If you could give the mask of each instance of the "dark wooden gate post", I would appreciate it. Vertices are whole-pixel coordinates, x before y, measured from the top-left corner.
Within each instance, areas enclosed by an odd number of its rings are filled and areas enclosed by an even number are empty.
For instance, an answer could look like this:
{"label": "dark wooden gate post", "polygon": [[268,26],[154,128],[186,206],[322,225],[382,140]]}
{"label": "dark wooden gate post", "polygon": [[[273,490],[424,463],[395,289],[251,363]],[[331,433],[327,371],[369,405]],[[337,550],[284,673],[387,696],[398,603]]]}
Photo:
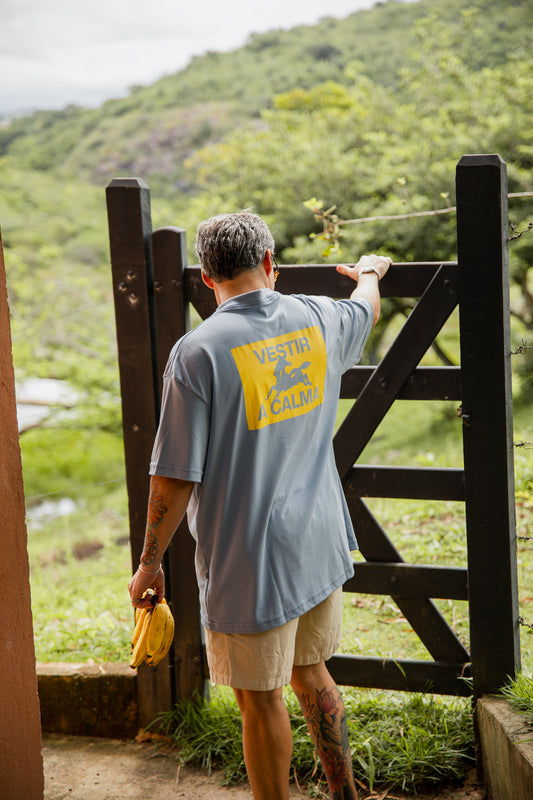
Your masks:
{"label": "dark wooden gate post", "polygon": [[[106,189],[119,360],[132,561],[133,570],[137,567],[143,547],[149,489],[149,463],[159,417],[163,372],[172,344],[189,329],[188,305],[184,291],[183,272],[187,263],[185,230],[173,227],[162,228],[151,233],[150,190],[140,179],[120,178],[112,181]],[[164,560],[168,598],[176,620],[176,634],[170,654],[154,671],[143,665],[138,670],[139,713],[142,725],[150,724],[159,712],[169,709],[176,699],[202,692],[204,685],[203,653],[198,594],[194,568],[194,543],[184,520]]]}
{"label": "dark wooden gate post", "polygon": [[[204,685],[204,671],[202,637],[198,591],[194,565],[195,544],[185,519],[171,542],[165,561],[167,593],[174,614],[176,628],[173,647],[170,656],[172,670],[172,698],[189,697],[202,693]],[[170,226],[156,230],[152,235],[154,293],[154,313],[157,348],[157,374],[161,384],[165,366],[172,346],[190,327],[188,304],[184,288],[184,271],[187,264],[185,229]]]}
{"label": "dark wooden gate post", "polygon": [[520,666],[513,459],[508,240],[506,165],[498,155],[467,155],[460,160],[456,171],[460,326],[463,399],[462,406],[470,614],[471,651],[475,697],[497,691]]}
{"label": "dark wooden gate post", "polygon": [[[129,507],[130,536],[133,570],[138,566],[143,546],[149,490],[149,461],[156,431],[159,401],[159,385],[156,374],[155,340],[152,305],[151,226],[150,195],[148,187],[140,180],[133,178],[120,178],[112,181],[106,189],[119,362],[127,488]],[[170,671],[153,672],[143,664],[138,670],[138,693],[140,722],[144,725],[151,723],[159,711],[168,710],[171,704]]]}

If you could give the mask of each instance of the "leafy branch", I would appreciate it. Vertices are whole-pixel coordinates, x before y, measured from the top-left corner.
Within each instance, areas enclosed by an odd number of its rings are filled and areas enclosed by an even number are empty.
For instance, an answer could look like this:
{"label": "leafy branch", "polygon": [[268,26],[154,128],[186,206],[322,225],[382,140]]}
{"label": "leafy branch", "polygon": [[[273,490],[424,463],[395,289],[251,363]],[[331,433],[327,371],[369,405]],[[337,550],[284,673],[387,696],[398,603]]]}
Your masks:
{"label": "leafy branch", "polygon": [[509,242],[518,239],[527,233],[533,230],[533,221],[529,221],[527,228],[520,231],[517,230],[516,226],[509,222],[509,226],[512,232],[508,240]]}
{"label": "leafy branch", "polygon": [[332,255],[335,253],[341,254],[341,249],[339,241],[340,225],[347,224],[347,221],[339,218],[335,212],[337,208],[335,204],[324,211],[324,202],[314,197],[302,203],[314,214],[315,219],[321,223],[323,227],[322,234],[311,233],[309,238],[324,241],[328,243],[322,254],[324,256]]}
{"label": "leafy branch", "polygon": [[511,355],[523,354],[528,350],[529,350],[533,349],[533,345],[528,345],[528,343],[524,340],[523,339],[521,345],[518,346],[516,350],[511,351]]}

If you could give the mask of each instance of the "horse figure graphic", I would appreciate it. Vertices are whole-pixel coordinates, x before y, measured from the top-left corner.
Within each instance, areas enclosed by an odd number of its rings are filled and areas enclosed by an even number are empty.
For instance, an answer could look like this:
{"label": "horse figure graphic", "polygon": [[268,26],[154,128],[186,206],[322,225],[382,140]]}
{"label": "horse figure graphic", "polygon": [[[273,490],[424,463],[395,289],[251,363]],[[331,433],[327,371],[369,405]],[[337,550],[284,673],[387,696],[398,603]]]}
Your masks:
{"label": "horse figure graphic", "polygon": [[274,370],[275,382],[268,392],[266,400],[269,400],[274,393],[274,400],[279,396],[281,392],[285,392],[295,387],[301,383],[307,386],[312,386],[312,382],[304,372],[312,363],[308,361],[304,362],[299,366],[294,368],[289,372],[285,368],[290,368],[291,364],[284,355],[278,358],[277,364]]}

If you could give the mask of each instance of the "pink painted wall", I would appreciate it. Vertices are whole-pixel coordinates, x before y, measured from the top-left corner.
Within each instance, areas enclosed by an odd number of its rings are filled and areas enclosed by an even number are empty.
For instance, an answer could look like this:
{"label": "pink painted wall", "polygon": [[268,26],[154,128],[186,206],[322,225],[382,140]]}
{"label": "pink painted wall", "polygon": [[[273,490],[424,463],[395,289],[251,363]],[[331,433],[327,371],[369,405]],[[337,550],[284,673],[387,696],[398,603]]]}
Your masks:
{"label": "pink painted wall", "polygon": [[22,472],[17,421],[10,327],[2,243],[0,234],[0,511],[2,523],[0,527],[0,590],[2,598],[2,623],[0,627],[0,797],[12,800],[42,800],[44,791],[43,767],[41,749],[41,730],[33,635]]}

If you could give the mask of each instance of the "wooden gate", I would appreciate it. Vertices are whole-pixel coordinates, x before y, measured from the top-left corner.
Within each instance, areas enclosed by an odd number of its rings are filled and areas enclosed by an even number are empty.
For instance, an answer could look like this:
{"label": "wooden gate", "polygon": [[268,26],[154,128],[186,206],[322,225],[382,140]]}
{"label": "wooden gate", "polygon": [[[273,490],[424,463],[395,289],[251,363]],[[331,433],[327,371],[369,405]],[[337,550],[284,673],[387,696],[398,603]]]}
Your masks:
{"label": "wooden gate", "polygon": [[[382,296],[420,298],[396,339],[377,367],[354,367],[344,375],[340,397],[357,399],[334,438],[336,458],[364,562],[357,564],[354,578],[347,582],[343,590],[391,596],[427,649],[432,660],[411,660],[335,655],[327,665],[340,685],[479,696],[497,690],[520,667],[514,500],[507,236],[507,183],[505,163],[497,156],[464,156],[456,171],[458,262],[394,264],[380,284]],[[107,188],[112,266],[117,324],[133,565],[138,564],[143,541],[148,492],[148,462],[157,425],[162,371],[173,342],[188,329],[189,302],[204,319],[215,309],[214,294],[202,283],[199,266],[186,265],[185,231],[167,227],[151,233],[149,191],[138,179],[115,179]],[[450,400],[462,406],[464,469],[367,466],[355,462],[395,400]],[[148,719],[175,699],[203,688],[204,661],[193,560],[193,543],[184,525],[173,541],[165,563],[170,598],[177,621],[176,641],[165,671],[138,673],[143,719]],[[407,564],[364,502],[365,496],[464,501],[468,556],[467,568]],[[284,265],[279,291],[346,297],[354,284],[329,265]],[[458,304],[460,320],[461,367],[419,367],[418,363]],[[432,602],[437,598],[469,600],[470,653]]]}

